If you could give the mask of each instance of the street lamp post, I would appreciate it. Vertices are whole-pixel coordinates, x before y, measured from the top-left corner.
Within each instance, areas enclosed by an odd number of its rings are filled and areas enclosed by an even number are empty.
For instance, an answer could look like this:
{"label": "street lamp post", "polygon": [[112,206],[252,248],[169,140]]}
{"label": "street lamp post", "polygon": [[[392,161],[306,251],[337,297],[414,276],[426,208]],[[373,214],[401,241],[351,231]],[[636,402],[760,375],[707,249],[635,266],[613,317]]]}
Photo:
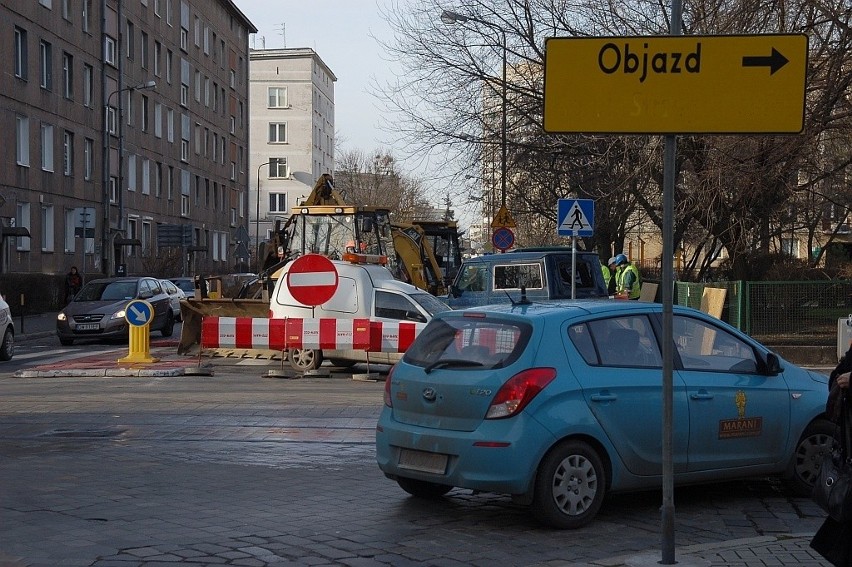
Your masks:
{"label": "street lamp post", "polygon": [[492,22],[472,16],[460,14],[452,11],[444,10],[441,15],[441,21],[447,24],[464,23],[470,21],[479,23],[498,31],[501,35],[502,59],[502,90],[501,88],[502,108],[501,147],[501,205],[505,207],[506,199],[507,157],[507,48],[506,33],[504,29],[498,25]]}
{"label": "street lamp post", "polygon": [[260,275],[260,251],[259,226],[260,196],[261,198],[260,189],[261,186],[260,181],[260,170],[262,167],[270,165],[271,162],[265,162],[257,166],[257,181],[256,216],[255,222],[256,226],[255,234],[256,246],[256,273]]}
{"label": "street lamp post", "polygon": [[[109,247],[109,215],[111,174],[110,169],[110,152],[111,148],[110,137],[112,133],[110,129],[110,124],[107,118],[110,112],[112,98],[124,91],[149,90],[156,88],[156,81],[150,80],[142,84],[116,89],[107,96],[104,118],[104,135],[103,196],[103,219],[101,257],[102,261],[102,272],[107,276],[106,263],[107,251]],[[119,153],[123,147],[123,131],[120,114],[115,116],[119,141]],[[119,170],[121,166],[121,155],[119,155]]]}

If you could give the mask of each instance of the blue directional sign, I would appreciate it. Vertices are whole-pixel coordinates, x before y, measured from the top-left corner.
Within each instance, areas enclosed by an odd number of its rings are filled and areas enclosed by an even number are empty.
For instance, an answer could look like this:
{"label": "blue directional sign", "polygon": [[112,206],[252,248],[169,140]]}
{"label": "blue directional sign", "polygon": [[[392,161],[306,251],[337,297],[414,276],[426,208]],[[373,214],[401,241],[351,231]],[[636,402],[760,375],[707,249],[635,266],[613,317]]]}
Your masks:
{"label": "blue directional sign", "polygon": [[125,308],[125,319],[129,325],[139,327],[149,325],[153,317],[154,310],[152,306],[149,302],[142,300],[134,300],[129,302]]}
{"label": "blue directional sign", "polygon": [[558,235],[565,236],[592,236],[594,232],[594,201],[590,199],[558,199],[558,214],[557,229]]}

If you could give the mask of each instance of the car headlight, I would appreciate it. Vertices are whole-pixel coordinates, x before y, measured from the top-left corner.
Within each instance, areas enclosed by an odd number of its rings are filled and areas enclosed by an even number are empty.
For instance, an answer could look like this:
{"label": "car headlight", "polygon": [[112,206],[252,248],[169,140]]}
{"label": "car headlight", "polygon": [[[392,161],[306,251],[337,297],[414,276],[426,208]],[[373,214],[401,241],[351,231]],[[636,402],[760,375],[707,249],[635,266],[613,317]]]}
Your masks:
{"label": "car headlight", "polygon": [[57,320],[60,321],[66,321],[67,319],[67,317],[65,313],[63,312],[59,312],[57,316]]}
{"label": "car headlight", "polygon": [[122,309],[110,315],[110,319],[122,319],[125,317],[126,311]]}

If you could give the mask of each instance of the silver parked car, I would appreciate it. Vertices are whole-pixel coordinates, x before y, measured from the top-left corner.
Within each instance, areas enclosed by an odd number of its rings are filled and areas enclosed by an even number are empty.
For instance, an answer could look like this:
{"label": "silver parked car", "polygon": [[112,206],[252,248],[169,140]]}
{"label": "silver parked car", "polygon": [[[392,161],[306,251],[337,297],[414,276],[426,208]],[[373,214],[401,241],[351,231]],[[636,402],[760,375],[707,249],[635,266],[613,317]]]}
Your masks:
{"label": "silver parked car", "polygon": [[8,361],[14,356],[14,344],[15,332],[14,325],[9,305],[1,294],[0,296],[0,336],[2,336],[2,342],[0,342],[0,361]]}
{"label": "silver parked car", "polygon": [[164,290],[159,280],[152,277],[124,277],[120,278],[106,278],[89,281],[66,307],[57,316],[57,334],[62,345],[72,345],[75,339],[126,339],[129,335],[129,326],[125,318],[125,309],[130,300],[139,299],[149,302],[153,309],[153,318],[150,324],[150,330],[157,330],[165,337],[172,336],[175,319],[169,296]]}
{"label": "silver parked car", "polygon": [[169,295],[170,303],[175,320],[176,321],[181,321],[181,312],[180,301],[187,298],[185,292],[170,280],[164,279],[159,281],[160,282],[165,292]]}

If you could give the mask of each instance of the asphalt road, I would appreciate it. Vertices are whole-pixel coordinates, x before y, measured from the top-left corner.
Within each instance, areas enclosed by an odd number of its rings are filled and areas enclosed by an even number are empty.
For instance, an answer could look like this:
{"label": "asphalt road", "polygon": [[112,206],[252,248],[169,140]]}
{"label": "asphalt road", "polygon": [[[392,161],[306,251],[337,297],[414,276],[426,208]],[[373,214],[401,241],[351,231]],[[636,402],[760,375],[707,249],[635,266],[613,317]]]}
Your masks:
{"label": "asphalt road", "polygon": [[[661,493],[655,492],[609,497],[596,523],[579,530],[564,532],[545,529],[506,497],[456,489],[436,503],[414,500],[381,474],[374,462],[373,431],[382,402],[383,382],[356,381],[337,371],[331,378],[275,379],[265,373],[280,363],[220,360],[212,376],[16,378],[3,368],[0,378],[0,565],[65,566],[264,565],[490,565],[522,566],[621,565],[623,556],[659,553]],[[778,480],[760,480],[678,489],[675,493],[677,547],[740,539],[814,533],[824,516],[809,499],[790,496]]]}

